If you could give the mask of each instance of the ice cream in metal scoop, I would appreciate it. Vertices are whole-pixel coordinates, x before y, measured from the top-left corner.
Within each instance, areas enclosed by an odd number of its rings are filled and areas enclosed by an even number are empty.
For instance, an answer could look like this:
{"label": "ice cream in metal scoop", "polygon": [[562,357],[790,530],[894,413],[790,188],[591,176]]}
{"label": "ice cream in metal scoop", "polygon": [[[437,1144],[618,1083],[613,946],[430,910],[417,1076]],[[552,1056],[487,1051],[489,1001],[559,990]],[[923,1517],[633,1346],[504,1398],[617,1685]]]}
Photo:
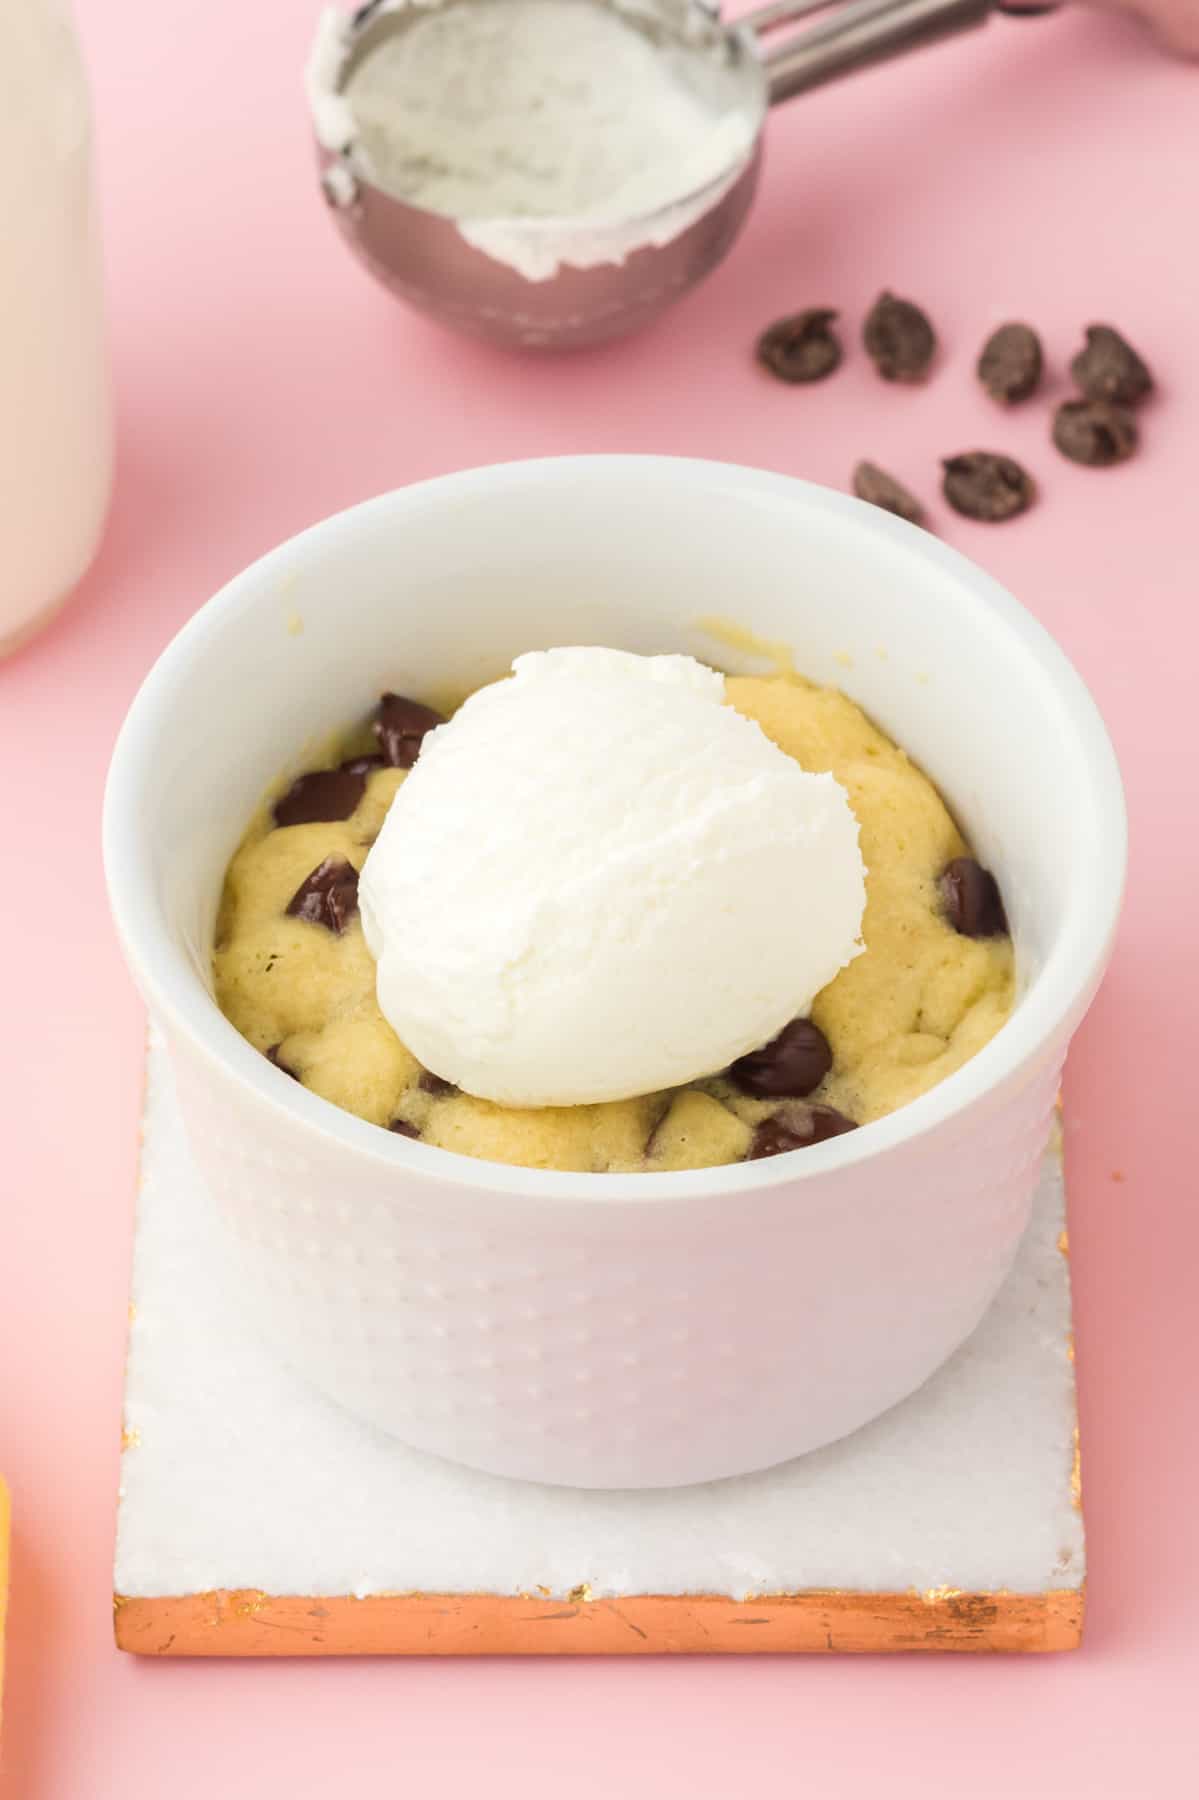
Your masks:
{"label": "ice cream in metal scoop", "polygon": [[360,876],[359,901],[367,943],[376,960],[378,1004],[401,1039],[428,1069],[479,1097],[516,1106],[571,1105],[647,1094],[712,1074],[776,1036],[859,951],[865,891],[857,823],[844,790],[830,774],[809,774],[724,701],[724,677],[685,656],[643,657],[601,648],[570,648],[518,657],[511,678],[482,690],[423,742],[420,759],[399,790]]}
{"label": "ice cream in metal scoop", "polygon": [[[308,66],[308,88],[326,197],[352,250],[390,291],[443,322],[512,346],[562,348],[598,342],[646,324],[717,265],[737,237],[755,192],[763,129],[770,105],[858,69],[983,22],[1009,0],[775,0],[727,25],[702,0],[373,0],[351,17],[327,9]],[[798,22],[803,26],[767,49],[767,35]]]}

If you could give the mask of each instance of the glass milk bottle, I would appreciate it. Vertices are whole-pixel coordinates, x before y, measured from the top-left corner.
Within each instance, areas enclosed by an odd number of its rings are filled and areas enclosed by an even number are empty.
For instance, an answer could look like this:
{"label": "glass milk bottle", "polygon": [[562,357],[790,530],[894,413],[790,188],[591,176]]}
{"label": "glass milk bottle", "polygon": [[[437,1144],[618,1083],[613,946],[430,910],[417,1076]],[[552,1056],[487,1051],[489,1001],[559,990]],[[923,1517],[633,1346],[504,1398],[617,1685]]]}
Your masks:
{"label": "glass milk bottle", "polygon": [[0,0],[0,493],[0,655],[15,648],[68,596],[94,555],[106,512],[112,476],[112,426],[104,340],[98,226],[93,189],[89,93],[67,0]]}

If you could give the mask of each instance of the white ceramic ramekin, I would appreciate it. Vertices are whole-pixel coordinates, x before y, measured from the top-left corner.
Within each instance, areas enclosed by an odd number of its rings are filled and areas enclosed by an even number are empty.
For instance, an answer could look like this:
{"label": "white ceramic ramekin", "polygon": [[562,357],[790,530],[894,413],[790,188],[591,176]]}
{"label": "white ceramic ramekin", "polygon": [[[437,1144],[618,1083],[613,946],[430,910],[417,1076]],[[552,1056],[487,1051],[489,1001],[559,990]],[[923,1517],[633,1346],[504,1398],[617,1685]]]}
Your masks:
{"label": "white ceramic ramekin", "polygon": [[[1050,638],[1002,589],[939,541],[854,500],[775,475],[699,462],[612,456],[486,468],[389,494],[322,523],[251,566],[196,615],[156,664],[132,707],[114,755],[105,807],[105,852],[112,905],[131,970],[169,1042],[194,1153],[227,1224],[253,1318],[295,1368],[354,1413],[422,1449],[499,1473],[579,1486],[674,1485],[762,1468],[846,1434],[917,1388],[974,1328],[1003,1279],[1024,1226],[1068,1042],[1100,980],[1120,909],[1126,826],[1115,756],[1087,690]],[[419,696],[482,683],[521,651],[571,642],[694,653],[754,668],[754,658],[723,654],[699,621],[725,618],[790,647],[801,671],[845,689],[933,775],[1003,888],[1018,947],[1023,992],[1009,1024],[968,1066],[906,1109],[857,1133],[775,1159],[699,1172],[620,1177],[529,1171],[464,1159],[368,1126],[283,1078],[229,1026],[210,997],[209,948],[224,868],[262,791],[322,736],[364,714],[387,686]]]}

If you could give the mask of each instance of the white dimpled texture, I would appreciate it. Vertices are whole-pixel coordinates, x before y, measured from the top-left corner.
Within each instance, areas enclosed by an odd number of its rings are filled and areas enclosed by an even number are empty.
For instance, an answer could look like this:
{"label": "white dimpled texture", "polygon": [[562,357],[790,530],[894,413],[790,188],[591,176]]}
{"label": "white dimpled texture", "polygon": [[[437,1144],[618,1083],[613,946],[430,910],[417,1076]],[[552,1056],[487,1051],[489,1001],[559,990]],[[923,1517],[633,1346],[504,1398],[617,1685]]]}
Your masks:
{"label": "white dimpled texture", "polygon": [[478,1165],[447,1154],[441,1179],[351,1157],[336,1143],[263,1109],[245,1088],[175,1049],[181,1100],[195,1157],[224,1218],[248,1318],[310,1382],[353,1413],[414,1447],[500,1474],[583,1487],[663,1486],[705,1480],[767,1466],[841,1436],[915,1390],[972,1331],[1005,1277],[1022,1234],[1051,1122],[1058,1068],[1043,1068],[965,1133],[934,1131],[894,1149],[886,1159],[832,1172],[813,1187],[790,1181],[714,1208],[674,1201],[579,1208],[483,1194],[471,1185]]}

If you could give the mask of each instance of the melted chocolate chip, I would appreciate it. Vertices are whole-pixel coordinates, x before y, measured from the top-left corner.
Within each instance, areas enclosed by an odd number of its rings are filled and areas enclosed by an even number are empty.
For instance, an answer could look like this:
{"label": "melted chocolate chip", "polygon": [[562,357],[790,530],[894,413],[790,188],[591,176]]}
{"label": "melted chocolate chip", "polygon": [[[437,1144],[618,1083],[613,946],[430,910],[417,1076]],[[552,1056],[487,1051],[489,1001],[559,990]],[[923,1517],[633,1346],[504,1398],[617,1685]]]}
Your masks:
{"label": "melted chocolate chip", "polygon": [[281,1072],[290,1078],[297,1081],[300,1079],[296,1071],[284,1062],[280,1057],[281,1043],[276,1043],[268,1048],[265,1053],[269,1062]]}
{"label": "melted chocolate chip", "polygon": [[362,799],[366,781],[365,773],[346,767],[317,771],[301,775],[274,807],[275,825],[284,826],[344,820],[352,814]]}
{"label": "melted chocolate chip", "polygon": [[964,516],[985,522],[1001,522],[1024,512],[1035,500],[1036,490],[1034,481],[1014,459],[1001,454],[974,450],[944,460],[943,492],[948,503]]}
{"label": "melted chocolate chip", "polygon": [[863,341],[867,352],[884,378],[891,381],[914,382],[922,380],[926,375],[936,347],[935,332],[925,313],[913,303],[884,291],[875,302],[863,325]]}
{"label": "melted chocolate chip", "polygon": [[1043,364],[1042,348],[1037,334],[1027,324],[1012,322],[1000,326],[987,340],[978,359],[977,374],[988,394],[1001,404],[1013,404],[1029,397],[1039,385]]}
{"label": "melted chocolate chip", "polygon": [[401,1119],[391,1121],[387,1129],[392,1132],[410,1139],[421,1139],[421,1131],[415,1126]]}
{"label": "melted chocolate chip", "polygon": [[438,1076],[431,1071],[423,1070],[419,1078],[418,1086],[424,1092],[436,1098],[448,1097],[456,1094],[460,1091],[454,1084]]}
{"label": "melted chocolate chip", "polygon": [[308,875],[287,906],[286,914],[324,927],[337,935],[343,934],[349,922],[358,911],[358,873],[347,861],[337,858],[327,858]]}
{"label": "melted chocolate chip", "polygon": [[756,1127],[746,1160],[755,1160],[810,1146],[858,1128],[857,1123],[831,1107],[817,1105],[792,1107],[769,1116]]}
{"label": "melted chocolate chip", "polygon": [[369,753],[346,760],[339,765],[340,769],[351,774],[360,774],[368,776],[375,770],[386,766],[385,757],[380,753]]}
{"label": "melted chocolate chip", "polygon": [[812,308],[780,319],[767,328],[757,340],[756,355],[759,363],[778,378],[789,383],[809,383],[823,379],[836,370],[842,359],[841,344],[830,328],[837,312],[826,308]]}
{"label": "melted chocolate chip", "polygon": [[853,492],[859,498],[883,509],[915,525],[924,525],[925,513],[922,504],[894,478],[872,462],[862,461],[855,467],[852,480]]}
{"label": "melted chocolate chip", "polygon": [[1100,324],[1086,327],[1086,345],[1069,364],[1071,374],[1085,398],[1134,405],[1152,391],[1153,379],[1148,367],[1128,342],[1112,327]]}
{"label": "melted chocolate chip", "polygon": [[1138,441],[1137,425],[1132,412],[1125,406],[1101,400],[1080,399],[1063,403],[1055,412],[1052,429],[1053,442],[1060,452],[1069,459],[1085,466],[1108,467],[1126,460],[1135,452]]}
{"label": "melted chocolate chip", "polygon": [[673,1104],[673,1098],[668,1095],[658,1104],[654,1119],[645,1141],[643,1153],[647,1159],[652,1159],[657,1153],[660,1131],[670,1114]]}
{"label": "melted chocolate chip", "polygon": [[950,861],[940,876],[938,886],[947,923],[959,934],[973,938],[1007,935],[1008,925],[1000,891],[994,876],[973,858],[962,857]]}
{"label": "melted chocolate chip", "polygon": [[426,734],[444,721],[441,715],[433,709],[414,700],[387,692],[382,698],[373,728],[388,766],[409,769],[415,765]]}
{"label": "melted chocolate chip", "polygon": [[760,1098],[805,1097],[815,1089],[829,1072],[833,1059],[827,1039],[817,1026],[808,1019],[797,1019],[789,1023],[769,1044],[734,1061],[729,1071],[731,1079],[744,1093]]}

